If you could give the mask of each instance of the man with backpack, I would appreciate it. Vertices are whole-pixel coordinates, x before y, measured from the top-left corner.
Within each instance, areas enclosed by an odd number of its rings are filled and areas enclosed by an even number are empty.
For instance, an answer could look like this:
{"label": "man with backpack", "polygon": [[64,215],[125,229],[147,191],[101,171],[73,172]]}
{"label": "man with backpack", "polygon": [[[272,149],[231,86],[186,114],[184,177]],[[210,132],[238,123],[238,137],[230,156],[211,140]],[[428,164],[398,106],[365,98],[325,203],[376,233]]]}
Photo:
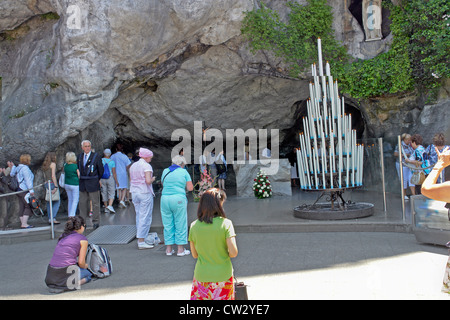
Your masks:
{"label": "man with backpack", "polygon": [[101,178],[101,193],[105,209],[105,213],[116,213],[112,205],[114,201],[115,195],[115,188],[118,183],[116,172],[115,163],[111,158],[111,149],[105,149],[103,153],[105,158],[102,158],[102,163],[104,168],[104,172]]}
{"label": "man with backpack", "polygon": [[101,156],[91,150],[91,142],[88,140],[83,140],[81,144],[83,151],[77,158],[77,164],[80,172],[79,189],[80,190],[79,205],[80,215],[86,220],[90,211],[90,203],[92,200],[92,208],[93,212],[92,219],[94,229],[99,228],[100,216],[100,180],[103,175],[104,171],[102,163]]}

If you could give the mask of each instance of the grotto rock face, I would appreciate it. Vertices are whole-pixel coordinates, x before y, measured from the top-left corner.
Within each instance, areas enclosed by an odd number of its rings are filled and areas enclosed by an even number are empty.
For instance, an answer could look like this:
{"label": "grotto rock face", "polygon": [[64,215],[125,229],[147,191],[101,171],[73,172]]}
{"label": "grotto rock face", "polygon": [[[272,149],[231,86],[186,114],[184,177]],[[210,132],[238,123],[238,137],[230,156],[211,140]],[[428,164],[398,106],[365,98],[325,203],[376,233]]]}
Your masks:
{"label": "grotto rock face", "polygon": [[[21,153],[31,153],[35,166],[41,162],[46,152],[56,149],[62,164],[62,155],[69,150],[78,152],[81,139],[92,139],[95,149],[100,150],[111,145],[117,138],[133,142],[147,142],[151,146],[170,146],[171,133],[178,128],[193,130],[193,121],[204,121],[206,126],[220,129],[279,128],[281,137],[295,125],[302,101],[307,100],[309,78],[295,80],[287,77],[283,64],[269,52],[250,53],[240,34],[240,28],[244,13],[258,5],[257,0],[138,0],[134,1],[112,0],[5,0],[0,3],[0,75],[2,79],[1,138],[0,167],[9,159],[17,160]],[[346,45],[353,57],[368,58],[388,49],[390,37],[370,44],[364,42],[363,30],[346,6],[347,1],[329,0],[333,8],[336,37]],[[409,113],[407,125],[394,111],[402,112],[401,108],[378,111],[378,104],[357,105],[363,116],[368,133],[379,136],[401,134],[391,128],[414,128],[423,111],[432,112],[431,108],[416,107],[414,99],[407,99]],[[286,1],[267,1],[270,7],[281,11]]]}

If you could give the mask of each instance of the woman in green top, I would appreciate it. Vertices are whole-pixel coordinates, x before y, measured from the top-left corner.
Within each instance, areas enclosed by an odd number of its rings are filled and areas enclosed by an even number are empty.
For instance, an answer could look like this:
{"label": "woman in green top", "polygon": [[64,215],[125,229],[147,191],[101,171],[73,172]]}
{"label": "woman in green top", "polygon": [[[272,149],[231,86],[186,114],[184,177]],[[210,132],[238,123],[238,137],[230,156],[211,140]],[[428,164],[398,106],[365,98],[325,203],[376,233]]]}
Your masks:
{"label": "woman in green top", "polygon": [[75,216],[79,200],[79,175],[80,175],[76,161],[76,156],[74,152],[66,152],[66,162],[64,165],[65,181],[65,185],[64,187],[67,193],[68,197],[68,216],[71,217]]}
{"label": "woman in green top", "polygon": [[210,188],[202,196],[199,203],[197,215],[198,219],[194,221],[191,225],[189,236],[190,245],[192,256],[197,259],[194,274],[193,284],[191,292],[191,300],[234,300],[233,270],[231,259],[237,256],[238,252],[235,237],[236,235],[231,220],[227,219],[223,208],[223,204],[226,198],[225,191],[215,188]]}

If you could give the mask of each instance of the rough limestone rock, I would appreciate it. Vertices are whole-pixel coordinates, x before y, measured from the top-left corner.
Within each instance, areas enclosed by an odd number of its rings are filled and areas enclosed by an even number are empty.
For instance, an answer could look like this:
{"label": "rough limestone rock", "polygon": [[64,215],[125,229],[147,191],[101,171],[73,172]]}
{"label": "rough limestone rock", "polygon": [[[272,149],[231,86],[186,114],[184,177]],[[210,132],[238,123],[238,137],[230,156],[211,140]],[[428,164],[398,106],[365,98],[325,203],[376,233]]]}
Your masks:
{"label": "rough limestone rock", "polygon": [[[233,164],[233,169],[236,176],[236,194],[240,197],[255,197],[252,188],[254,181],[260,169],[266,173],[271,171],[271,166],[262,164],[258,162],[259,163],[253,164],[248,163],[242,164]],[[292,194],[290,171],[291,167],[288,159],[279,159],[279,170],[274,174],[266,174],[272,187],[273,196],[291,196]]]}
{"label": "rough limestone rock", "polygon": [[[150,141],[156,146],[170,146],[170,133],[177,128],[191,128],[194,120],[203,121],[208,126],[220,129],[231,128],[278,128],[281,139],[295,125],[301,102],[308,98],[308,78],[300,81],[287,77],[283,64],[269,52],[250,53],[240,34],[240,28],[245,12],[259,6],[258,0],[142,0],[133,1],[111,0],[86,1],[82,0],[5,0],[0,3],[0,73],[2,77],[1,133],[3,150],[0,154],[0,163],[10,159],[17,160],[21,153],[31,153],[36,165],[41,162],[47,151],[56,150],[61,153],[73,144],[72,137],[79,142],[86,137],[92,139],[97,149],[106,147],[119,138],[134,143]],[[344,43],[354,57],[367,58],[388,49],[389,38],[369,44],[364,43],[364,31],[343,1],[330,0],[334,15],[333,25],[336,31],[336,38]],[[287,11],[284,1],[273,0],[266,3],[279,11],[282,17],[286,17]],[[103,136],[90,137],[97,127],[102,127],[107,126]],[[370,128],[371,124],[368,120],[366,126]]]}
{"label": "rough limestone rock", "polygon": [[[305,73],[300,80],[289,78],[282,62],[270,52],[251,54],[240,32],[241,22],[248,10],[258,7],[259,0],[16,0],[1,0],[0,5],[0,75],[2,85],[0,111],[0,167],[5,166],[7,160],[18,161],[20,153],[32,154],[32,168],[36,173],[35,184],[42,183],[39,168],[46,153],[56,150],[60,169],[67,151],[81,152],[80,141],[90,139],[98,152],[120,139],[133,148],[144,145],[152,148],[161,160],[160,166],[167,165],[172,145],[171,136],[173,130],[183,128],[192,133],[194,121],[204,121],[205,126],[223,131],[227,129],[280,129],[280,144],[288,137],[294,137],[283,146],[287,149],[300,129],[301,117],[305,113],[310,77]],[[436,131],[446,130],[446,138],[450,141],[448,126],[441,119],[448,114],[450,101],[448,91],[438,104],[426,106],[413,95],[387,97],[361,102],[346,97],[347,105],[360,114],[358,124],[366,137],[384,137],[394,145],[397,135],[405,132],[423,134],[427,143]],[[345,45],[352,57],[365,59],[389,50],[391,36],[386,33],[381,41],[365,42],[363,29],[354,13],[354,1],[328,0],[333,9],[335,37]],[[282,19],[287,17],[286,0],[268,0],[266,5],[279,11]]]}

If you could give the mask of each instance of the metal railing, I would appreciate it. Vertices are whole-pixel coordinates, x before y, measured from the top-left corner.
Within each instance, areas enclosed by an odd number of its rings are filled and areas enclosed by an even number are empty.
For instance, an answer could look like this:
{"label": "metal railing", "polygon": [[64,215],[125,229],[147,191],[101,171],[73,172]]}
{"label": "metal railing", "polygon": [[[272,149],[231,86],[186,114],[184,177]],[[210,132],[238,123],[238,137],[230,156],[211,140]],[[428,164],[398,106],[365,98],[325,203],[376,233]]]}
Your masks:
{"label": "metal railing", "polygon": [[[22,190],[3,194],[0,194],[0,198],[20,194],[44,186],[48,183],[48,190],[51,190],[51,182],[49,179],[48,182],[46,182],[36,185],[29,189]],[[50,219],[51,229],[51,236],[53,240],[55,236],[54,228],[52,202],[51,195],[49,201],[48,201],[50,205],[49,208],[50,212],[48,213],[50,217],[53,217]]]}

